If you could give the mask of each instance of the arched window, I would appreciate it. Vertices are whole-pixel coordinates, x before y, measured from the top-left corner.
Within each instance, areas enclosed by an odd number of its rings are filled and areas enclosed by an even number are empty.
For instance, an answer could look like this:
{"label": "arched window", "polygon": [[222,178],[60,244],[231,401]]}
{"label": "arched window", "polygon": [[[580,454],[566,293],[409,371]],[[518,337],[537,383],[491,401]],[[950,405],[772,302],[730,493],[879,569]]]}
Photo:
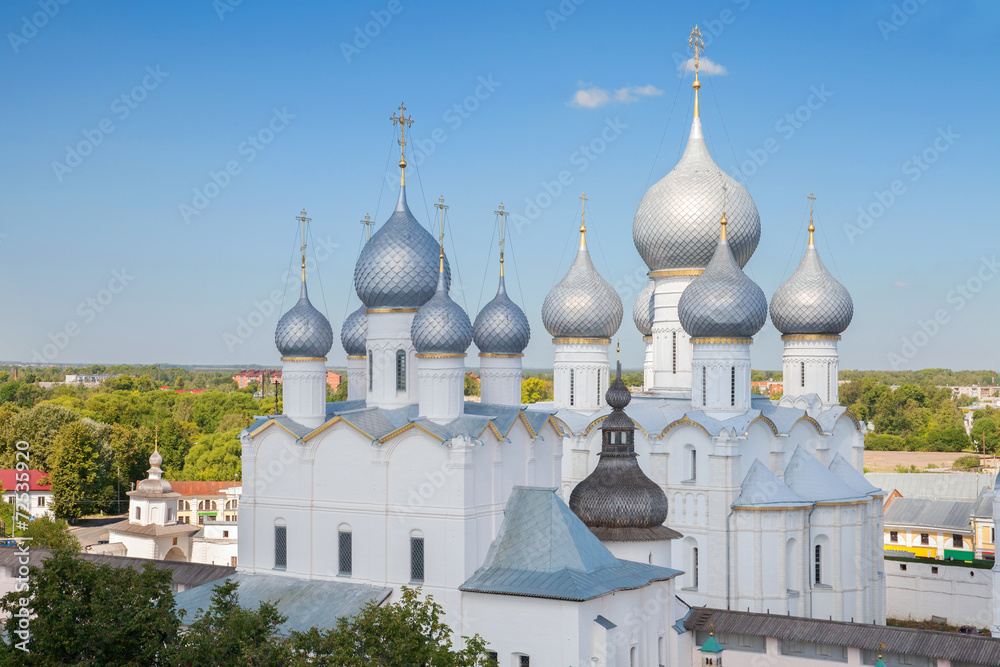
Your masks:
{"label": "arched window", "polygon": [[135,509],[135,518],[137,521],[141,520],[141,507],[137,506]]}
{"label": "arched window", "polygon": [[831,399],[831,394],[832,390],[831,385],[831,374],[832,364],[828,363],[827,366],[827,401],[829,402]]}
{"label": "arched window", "polygon": [[697,546],[692,549],[691,563],[692,561],[692,572],[691,576],[692,588],[698,589],[699,583],[699,550]]}
{"label": "arched window", "polygon": [[274,530],[274,569],[285,569],[287,565],[287,526],[282,523],[275,523]]}
{"label": "arched window", "polygon": [[598,370],[597,379],[597,405],[600,405],[602,397],[601,394],[601,386],[602,374],[600,370]]}
{"label": "arched window", "polygon": [[353,554],[353,534],[350,526],[346,524],[342,524],[338,531],[338,574],[342,576],[351,576],[352,572]]}
{"label": "arched window", "polygon": [[406,391],[406,352],[403,350],[397,350],[395,366],[396,370],[396,391]]}
{"label": "arched window", "polygon": [[637,647],[633,646],[630,649],[630,657],[629,659],[630,663],[630,667],[638,667]]}
{"label": "arched window", "polygon": [[672,334],[672,373],[676,375],[677,369],[677,333],[675,330]]}
{"label": "arched window", "polygon": [[575,373],[573,369],[570,369],[569,374],[569,405],[574,407],[575,401]]}
{"label": "arched window", "polygon": [[814,584],[822,584],[822,546],[818,543],[814,548]]}
{"label": "arched window", "polygon": [[735,406],[735,400],[736,394],[735,383],[736,377],[735,372],[735,368],[733,365],[731,368],[731,406]]}
{"label": "arched window", "polygon": [[693,446],[690,450],[690,474],[689,481],[695,481],[697,477],[697,453]]}
{"label": "arched window", "polygon": [[173,511],[171,508],[167,508],[166,519],[167,523],[173,520]]}
{"label": "arched window", "polygon": [[368,353],[368,390],[369,392],[373,390],[373,355],[371,350],[369,348]]}
{"label": "arched window", "polygon": [[786,542],[785,566],[786,568],[785,579],[786,590],[798,590],[801,579],[799,572],[799,556],[796,539],[792,538]]}
{"label": "arched window", "polygon": [[411,532],[410,541],[410,576],[411,582],[418,583],[422,583],[425,577],[424,542],[422,531],[416,530]]}
{"label": "arched window", "polygon": [[707,371],[705,365],[702,368],[702,375],[701,379],[702,387],[702,407],[707,403]]}
{"label": "arched window", "polygon": [[805,387],[805,366],[804,362],[800,362],[800,381],[801,387]]}

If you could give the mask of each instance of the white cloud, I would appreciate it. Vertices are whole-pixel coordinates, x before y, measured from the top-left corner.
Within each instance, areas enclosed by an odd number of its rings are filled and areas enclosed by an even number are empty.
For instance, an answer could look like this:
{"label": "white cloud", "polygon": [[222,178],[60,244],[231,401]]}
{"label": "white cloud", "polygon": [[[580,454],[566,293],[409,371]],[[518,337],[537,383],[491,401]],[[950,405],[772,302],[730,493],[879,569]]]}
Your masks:
{"label": "white cloud", "polygon": [[[708,76],[713,76],[724,75],[728,73],[727,69],[722,65],[702,56],[699,62],[699,71],[701,75]],[[679,72],[685,74],[694,72],[694,58],[692,57],[682,63],[678,68]]]}
{"label": "white cloud", "polygon": [[624,103],[636,102],[642,97],[662,95],[663,91],[650,84],[641,87],[633,86],[627,86],[617,89],[612,92],[593,86],[585,88],[582,86],[589,85],[579,82],[580,87],[569,102],[570,106],[581,108],[596,108],[613,102]]}

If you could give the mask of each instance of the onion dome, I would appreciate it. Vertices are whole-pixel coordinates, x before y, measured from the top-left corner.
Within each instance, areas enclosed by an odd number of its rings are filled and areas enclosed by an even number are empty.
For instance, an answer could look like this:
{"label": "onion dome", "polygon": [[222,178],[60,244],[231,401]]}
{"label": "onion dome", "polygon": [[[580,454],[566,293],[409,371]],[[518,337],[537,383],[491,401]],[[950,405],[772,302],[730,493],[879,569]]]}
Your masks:
{"label": "onion dome", "polygon": [[342,327],[341,336],[341,341],[344,349],[349,356],[366,356],[367,315],[365,307],[363,305],[350,314],[345,320]]}
{"label": "onion dome", "polygon": [[633,309],[633,319],[636,326],[640,333],[645,337],[652,336],[653,312],[653,294],[655,286],[654,282],[650,281],[639,293],[636,299]]}
{"label": "onion dome", "polygon": [[679,162],[665,177],[653,185],[644,195],[635,214],[633,225],[633,239],[638,252],[651,271],[704,268],[710,262],[716,245],[718,221],[722,212],[718,196],[719,186],[724,184],[729,193],[727,212],[730,222],[730,239],[733,255],[741,269],[748,262],[759,242],[761,230],[759,214],[755,204],[745,188],[718,167],[712,158],[705,141],[699,116],[696,87],[695,112],[687,145]]}
{"label": "onion dome", "polygon": [[[414,217],[407,205],[405,187],[401,185],[398,201],[395,210],[387,221],[371,238],[361,251],[354,273],[355,288],[359,297],[367,308],[420,308],[435,294],[438,270],[438,242]],[[451,278],[449,265],[445,259],[445,287],[450,287]]]}
{"label": "onion dome", "polygon": [[169,482],[162,478],[162,471],[160,467],[162,463],[162,457],[158,452],[158,447],[150,457],[149,461],[151,467],[147,472],[150,477],[137,482],[135,490],[127,493],[130,495],[141,495],[139,496],[172,494],[172,488]]}
{"label": "onion dome", "polygon": [[524,313],[507,295],[503,276],[501,273],[497,295],[479,313],[472,328],[472,336],[480,352],[488,354],[501,354],[514,355],[523,353],[530,339],[530,325]]}
{"label": "onion dome", "polygon": [[814,227],[810,219],[808,247],[799,266],[789,279],[777,289],[771,300],[770,313],[773,324],[783,334],[816,334],[839,335],[849,326],[853,316],[853,301],[847,289],[831,275],[822,262],[815,248],[813,240]]}
{"label": "onion dome", "polygon": [[677,538],[679,534],[663,525],[667,515],[668,501],[662,489],[645,475],[639,466],[634,447],[634,425],[623,409],[630,401],[630,395],[621,378],[621,365],[619,361],[616,378],[606,392],[606,401],[614,410],[602,421],[602,447],[597,465],[590,475],[574,488],[569,503],[571,509],[598,538],[608,541],[645,541]]}
{"label": "onion dome", "polygon": [[306,283],[303,275],[300,300],[280,318],[275,333],[275,343],[282,357],[304,357],[325,358],[333,344],[333,331],[328,319],[312,305],[308,298]]}
{"label": "onion dome", "polygon": [[440,252],[440,269],[436,291],[433,295],[417,312],[412,322],[410,336],[418,354],[463,354],[472,342],[472,326],[468,316],[462,308],[449,297],[444,270],[445,263],[443,251]]}
{"label": "onion dome", "polygon": [[750,338],[760,330],[767,318],[767,301],[760,287],[744,274],[734,257],[727,239],[727,220],[725,211],[722,216],[722,231],[714,254],[704,271],[688,285],[682,294],[678,303],[678,317],[683,328],[692,338],[719,337]]}
{"label": "onion dome", "polygon": [[542,305],[542,321],[547,330],[554,338],[610,338],[619,329],[623,316],[623,307],[620,297],[610,284],[601,277],[594,266],[587,248],[585,235],[586,231],[585,225],[581,224],[581,240],[577,256],[566,275],[547,295]]}

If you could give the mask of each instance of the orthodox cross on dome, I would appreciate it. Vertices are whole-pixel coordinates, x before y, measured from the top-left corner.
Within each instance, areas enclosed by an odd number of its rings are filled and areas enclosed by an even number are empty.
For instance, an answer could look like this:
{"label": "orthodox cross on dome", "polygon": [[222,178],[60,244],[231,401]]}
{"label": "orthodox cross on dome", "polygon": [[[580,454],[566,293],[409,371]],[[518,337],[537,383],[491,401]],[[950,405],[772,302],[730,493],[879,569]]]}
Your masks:
{"label": "orthodox cross on dome", "polygon": [[399,126],[400,132],[400,138],[396,141],[399,143],[401,151],[401,158],[399,164],[401,171],[401,185],[405,185],[405,169],[407,165],[405,158],[405,146],[407,142],[405,136],[405,130],[413,124],[412,116],[407,117],[405,114],[406,108],[402,101],[398,109],[400,113],[398,117],[394,112],[390,119],[394,126]]}
{"label": "orthodox cross on dome", "polygon": [[721,221],[721,233],[720,238],[724,240],[727,239],[727,220],[726,216],[727,198],[727,186],[724,181],[722,185],[723,197],[723,209]]}
{"label": "orthodox cross on dome", "polygon": [[699,71],[701,54],[704,52],[704,43],[699,26],[696,24],[689,37],[689,47],[693,53],[695,79],[692,85],[695,91],[694,112],[694,117],[700,117],[698,90],[701,86],[699,79]]}
{"label": "orthodox cross on dome", "polygon": [[365,226],[366,242],[370,240],[371,234],[371,229],[374,223],[369,214],[366,214],[365,218],[361,220],[361,224]]}
{"label": "orthodox cross on dome", "polygon": [[305,253],[307,245],[306,242],[306,223],[311,222],[311,218],[307,217],[305,209],[302,209],[301,214],[294,219],[301,221],[302,225],[302,242],[300,250],[301,250],[301,263],[302,281],[305,282],[305,278],[306,260]]}
{"label": "orthodox cross on dome", "polygon": [[495,214],[499,216],[500,224],[500,238],[499,242],[500,254],[500,274],[502,278],[504,274],[504,264],[505,230],[504,226],[506,217],[509,216],[509,212],[505,211],[503,203],[500,203],[499,210],[495,210]]}
{"label": "orthodox cross on dome", "polygon": [[439,272],[443,274],[444,270],[443,264],[444,260],[443,242],[444,240],[444,213],[450,206],[445,205],[443,196],[440,196],[438,202],[434,205],[440,212],[440,231],[439,242],[440,246],[439,257]]}
{"label": "orthodox cross on dome", "polygon": [[814,245],[814,235],[815,227],[813,221],[813,214],[814,210],[813,207],[815,198],[812,191],[808,197],[810,201],[810,221],[808,229],[809,233],[809,240],[808,245],[810,246]]}
{"label": "orthodox cross on dome", "polygon": [[585,193],[581,193],[579,198],[582,202],[581,217],[581,223],[580,230],[581,238],[580,243],[581,247],[586,247],[586,240],[585,233],[586,235],[585,216],[585,206],[588,199],[585,195]]}

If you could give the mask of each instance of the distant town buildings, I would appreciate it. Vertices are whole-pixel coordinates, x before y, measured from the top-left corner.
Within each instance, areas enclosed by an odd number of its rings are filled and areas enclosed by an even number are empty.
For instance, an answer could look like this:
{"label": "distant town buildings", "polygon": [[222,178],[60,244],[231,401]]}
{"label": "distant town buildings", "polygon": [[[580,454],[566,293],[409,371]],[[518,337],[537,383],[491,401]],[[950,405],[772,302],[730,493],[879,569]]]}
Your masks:
{"label": "distant town buildings", "polygon": [[237,521],[240,486],[239,481],[171,481],[171,488],[180,495],[177,501],[177,522],[181,523],[203,525],[207,522],[223,521],[232,522]]}
{"label": "distant town buildings", "polygon": [[751,384],[752,390],[755,389],[758,394],[766,396],[779,395],[783,393],[784,389],[784,385],[782,381],[752,381]]}
{"label": "distant town buildings", "polygon": [[110,374],[65,374],[65,384],[76,384],[88,387],[94,387],[115,376]]}
{"label": "distant town buildings", "polygon": [[[47,473],[36,470],[19,471],[11,469],[2,469],[0,473],[0,483],[2,487],[3,502],[16,503],[16,484],[25,482],[23,476],[27,474],[28,517],[51,517],[52,492]],[[10,527],[5,526],[8,532]]]}
{"label": "distant town buildings", "polygon": [[[282,384],[282,370],[276,370],[258,369],[256,370],[243,370],[233,375],[233,379],[237,384],[240,389],[246,389],[251,383],[256,383],[259,388],[267,382],[278,384]],[[332,391],[336,391],[340,387],[341,378],[339,374],[333,371],[326,371],[326,382]]]}

